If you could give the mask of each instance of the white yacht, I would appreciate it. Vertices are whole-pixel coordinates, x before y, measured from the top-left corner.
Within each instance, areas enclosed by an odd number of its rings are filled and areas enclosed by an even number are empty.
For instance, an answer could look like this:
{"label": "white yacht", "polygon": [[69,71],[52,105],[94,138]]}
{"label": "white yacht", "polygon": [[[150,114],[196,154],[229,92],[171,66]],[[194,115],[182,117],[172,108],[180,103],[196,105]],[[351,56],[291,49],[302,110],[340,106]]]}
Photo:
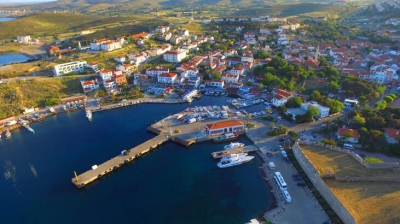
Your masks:
{"label": "white yacht", "polygon": [[89,109],[87,112],[86,110],[86,116],[90,122],[92,119],[92,113]]}
{"label": "white yacht", "polygon": [[236,142],[232,142],[228,145],[225,145],[224,148],[224,150],[228,150],[237,148],[244,147],[244,144],[242,143]]}
{"label": "white yacht", "polygon": [[50,113],[55,113],[55,109],[52,107],[49,108]]}
{"label": "white yacht", "polygon": [[230,154],[221,158],[221,161],[228,160],[234,158],[240,158],[244,157],[248,155],[247,153],[238,153],[234,154]]}
{"label": "white yacht", "polygon": [[250,161],[255,157],[253,156],[246,156],[242,157],[236,157],[225,160],[222,160],[216,165],[220,168],[224,168],[229,167],[246,163]]}

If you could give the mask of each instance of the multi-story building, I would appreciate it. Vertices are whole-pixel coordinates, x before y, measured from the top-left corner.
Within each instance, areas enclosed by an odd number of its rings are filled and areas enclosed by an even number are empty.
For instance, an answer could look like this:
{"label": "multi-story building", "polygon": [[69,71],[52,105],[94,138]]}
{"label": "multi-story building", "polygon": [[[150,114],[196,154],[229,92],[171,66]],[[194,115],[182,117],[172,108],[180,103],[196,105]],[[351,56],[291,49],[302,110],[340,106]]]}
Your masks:
{"label": "multi-story building", "polygon": [[173,73],[163,73],[159,75],[158,76],[158,82],[163,83],[173,84],[177,78],[177,74]]}
{"label": "multi-story building", "polygon": [[186,51],[181,51],[177,50],[179,51],[173,51],[165,52],[163,56],[163,59],[166,61],[170,62],[175,63],[179,62],[186,57]]}
{"label": "multi-story building", "polygon": [[87,64],[86,61],[76,61],[72,62],[62,64],[56,65],[55,65],[53,69],[53,72],[55,76],[62,76],[62,75],[74,72],[79,73],[79,72],[83,72],[85,69]]}
{"label": "multi-story building", "polygon": [[88,80],[84,81],[81,81],[81,85],[85,93],[98,89],[99,89],[99,85],[96,80]]}
{"label": "multi-story building", "polygon": [[307,102],[303,103],[299,106],[305,110],[308,110],[309,106],[313,106],[317,108],[320,114],[319,115],[321,118],[326,117],[330,116],[329,115],[330,108],[325,106],[320,105],[316,102],[314,101],[310,101],[312,102]]}
{"label": "multi-story building", "polygon": [[146,69],[146,74],[151,77],[156,77],[161,74],[165,73],[169,73],[169,69],[158,66],[154,68],[150,68]]}

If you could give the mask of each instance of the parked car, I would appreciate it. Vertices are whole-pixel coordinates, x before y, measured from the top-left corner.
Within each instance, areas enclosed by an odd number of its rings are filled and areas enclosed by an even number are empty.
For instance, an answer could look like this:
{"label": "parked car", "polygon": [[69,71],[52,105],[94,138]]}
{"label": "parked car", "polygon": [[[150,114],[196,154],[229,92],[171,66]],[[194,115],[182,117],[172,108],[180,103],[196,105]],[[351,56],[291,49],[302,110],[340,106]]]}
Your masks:
{"label": "parked car", "polygon": [[302,179],[299,175],[298,177],[293,177],[293,180],[296,181],[302,181]]}
{"label": "parked car", "polygon": [[293,179],[295,177],[300,177],[300,175],[296,173],[294,174],[292,174]]}
{"label": "parked car", "polygon": [[283,138],[279,139],[279,142],[284,142],[285,140],[286,139]]}
{"label": "parked car", "polygon": [[303,181],[298,181],[297,184],[297,186],[306,186],[305,182]]}
{"label": "parked car", "polygon": [[289,158],[288,157],[284,157],[285,162],[288,164],[292,163],[291,162]]}

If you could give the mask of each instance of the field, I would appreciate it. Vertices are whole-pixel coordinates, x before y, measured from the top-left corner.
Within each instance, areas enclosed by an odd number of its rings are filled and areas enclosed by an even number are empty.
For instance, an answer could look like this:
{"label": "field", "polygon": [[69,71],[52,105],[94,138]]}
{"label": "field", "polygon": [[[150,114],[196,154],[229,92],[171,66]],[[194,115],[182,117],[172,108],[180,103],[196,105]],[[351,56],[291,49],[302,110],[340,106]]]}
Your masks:
{"label": "field", "polygon": [[[400,223],[400,208],[397,206],[400,202],[400,183],[388,182],[338,182],[333,179],[326,179],[325,181],[332,191],[356,219],[357,223]],[[321,175],[329,172],[333,172],[339,176],[357,176],[380,177],[398,177],[400,173],[393,171],[383,171],[373,170],[369,171],[349,155],[324,148],[315,146],[302,146],[303,152],[319,171]]]}
{"label": "field", "polygon": [[25,107],[38,106],[38,105],[43,106],[45,105],[41,105],[43,99],[48,98],[52,98],[59,99],[73,94],[82,93],[82,89],[79,82],[79,77],[64,77],[66,78],[42,79],[36,79],[21,81],[11,82],[7,84],[0,85],[0,91],[1,95],[0,100],[0,117],[5,117],[11,115],[16,115],[21,113],[21,109]]}

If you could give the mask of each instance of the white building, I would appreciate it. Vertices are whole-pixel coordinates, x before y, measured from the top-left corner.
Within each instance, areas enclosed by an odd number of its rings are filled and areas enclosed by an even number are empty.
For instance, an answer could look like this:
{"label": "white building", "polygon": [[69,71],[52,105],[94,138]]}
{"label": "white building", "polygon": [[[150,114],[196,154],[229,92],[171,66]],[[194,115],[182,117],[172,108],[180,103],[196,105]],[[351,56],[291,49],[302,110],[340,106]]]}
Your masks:
{"label": "white building", "polygon": [[164,53],[163,58],[166,61],[174,63],[180,62],[182,59],[186,58],[186,51],[181,51],[177,50],[179,51],[171,51]]}
{"label": "white building", "polygon": [[224,86],[224,81],[222,80],[203,80],[203,81],[205,84],[206,89],[208,87],[214,87],[222,89]]}
{"label": "white building", "polygon": [[156,32],[163,33],[167,32],[167,30],[168,32],[170,28],[168,27],[170,26],[159,26],[156,28]]}
{"label": "white building", "polygon": [[313,106],[317,108],[318,109],[320,114],[319,115],[321,118],[326,117],[330,116],[329,115],[330,108],[325,106],[320,105],[316,102],[314,101],[309,102],[303,103],[299,106],[302,106],[300,107],[307,111],[309,107],[309,106]]}
{"label": "white building", "polygon": [[134,67],[132,64],[121,64],[117,66],[116,65],[116,69],[117,69],[123,72],[124,73],[128,73],[132,71]]}
{"label": "white building", "polygon": [[400,130],[391,128],[385,128],[384,130],[384,134],[386,139],[389,144],[395,144],[399,142],[400,138]]}
{"label": "white building", "polygon": [[292,94],[284,90],[280,89],[277,89],[273,91],[273,96],[272,103],[275,107],[284,106],[286,103],[288,99],[292,97]]}
{"label": "white building", "polygon": [[147,75],[152,77],[156,77],[161,74],[165,73],[169,73],[169,69],[161,67],[157,67],[153,68],[150,68],[146,69],[146,73]]}
{"label": "white building", "polygon": [[53,69],[53,72],[55,76],[62,76],[62,75],[74,72],[79,73],[79,72],[83,72],[86,67],[87,64],[86,61],[76,61],[72,62],[62,64],[56,65],[55,65]]}
{"label": "white building", "polygon": [[98,40],[94,40],[94,41],[90,43],[90,49],[94,51],[111,51],[122,48],[122,44],[121,41],[115,40],[111,40],[102,39]]}
{"label": "white building", "polygon": [[227,133],[231,133],[242,134],[242,133],[244,129],[244,124],[242,121],[238,120],[231,120],[229,121],[224,121],[211,124],[207,124],[205,129],[206,133],[210,136],[216,136],[221,135]]}
{"label": "white building", "polygon": [[97,80],[87,80],[85,81],[81,81],[81,85],[85,93],[98,89],[99,89],[99,84],[95,81]]}
{"label": "white building", "polygon": [[163,73],[159,75],[158,76],[158,82],[161,83],[168,83],[173,84],[177,78],[177,74],[173,73]]}
{"label": "white building", "polygon": [[[342,128],[338,128],[337,136],[339,140],[340,139],[341,139],[348,142],[354,143],[358,143],[358,139],[360,138],[360,135],[358,131],[353,129]],[[343,137],[348,133],[352,133],[352,137]]]}
{"label": "white building", "polygon": [[17,37],[17,41],[20,43],[27,43],[31,42],[31,38],[30,35],[25,35],[27,36],[19,36]]}
{"label": "white building", "polygon": [[238,82],[239,78],[239,75],[233,74],[222,74],[221,77],[222,81],[223,79],[224,81],[229,83]]}

